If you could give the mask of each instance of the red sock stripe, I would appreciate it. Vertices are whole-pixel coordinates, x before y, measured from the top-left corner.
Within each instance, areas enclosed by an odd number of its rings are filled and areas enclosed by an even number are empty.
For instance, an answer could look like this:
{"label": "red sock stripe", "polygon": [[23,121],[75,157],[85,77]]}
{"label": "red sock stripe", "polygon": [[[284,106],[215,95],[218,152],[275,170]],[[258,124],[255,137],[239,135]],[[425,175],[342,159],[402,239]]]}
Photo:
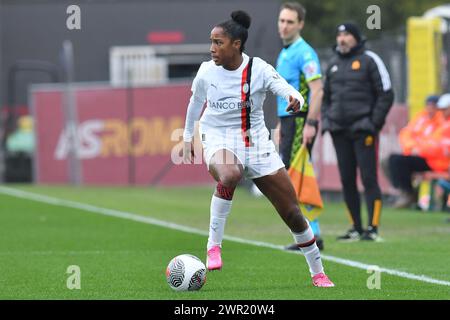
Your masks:
{"label": "red sock stripe", "polygon": [[233,197],[235,189],[236,188],[230,188],[225,186],[220,183],[218,183],[216,189],[219,196],[223,199],[231,201]]}
{"label": "red sock stripe", "polygon": [[315,239],[314,237],[311,241],[301,244],[297,244],[297,245],[299,248],[303,248],[308,247],[314,244],[316,240]]}

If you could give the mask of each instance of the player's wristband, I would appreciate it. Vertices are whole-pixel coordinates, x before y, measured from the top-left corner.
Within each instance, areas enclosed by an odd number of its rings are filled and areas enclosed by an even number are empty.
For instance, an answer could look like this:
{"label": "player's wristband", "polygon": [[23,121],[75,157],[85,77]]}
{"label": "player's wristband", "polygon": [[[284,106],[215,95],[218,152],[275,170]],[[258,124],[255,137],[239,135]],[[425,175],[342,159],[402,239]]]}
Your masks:
{"label": "player's wristband", "polygon": [[320,120],[311,119],[307,119],[306,121],[306,125],[307,124],[311,126],[313,126],[317,129],[316,130],[318,129],[319,121]]}

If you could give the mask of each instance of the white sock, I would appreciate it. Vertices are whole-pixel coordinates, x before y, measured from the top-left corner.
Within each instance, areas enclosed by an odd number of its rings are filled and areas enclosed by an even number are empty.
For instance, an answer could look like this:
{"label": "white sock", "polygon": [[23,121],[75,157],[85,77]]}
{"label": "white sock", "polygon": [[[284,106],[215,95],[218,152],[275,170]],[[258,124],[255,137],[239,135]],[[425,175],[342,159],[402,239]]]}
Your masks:
{"label": "white sock", "polygon": [[308,223],[308,229],[302,233],[295,233],[291,231],[293,235],[295,241],[299,246],[306,259],[312,276],[324,272],[319,249],[316,244],[314,240],[314,236],[313,232],[311,228]]}
{"label": "white sock", "polygon": [[231,210],[232,201],[222,199],[217,197],[213,195],[211,202],[210,213],[210,221],[209,236],[207,246],[208,250],[215,246],[221,246],[224,234],[226,220]]}

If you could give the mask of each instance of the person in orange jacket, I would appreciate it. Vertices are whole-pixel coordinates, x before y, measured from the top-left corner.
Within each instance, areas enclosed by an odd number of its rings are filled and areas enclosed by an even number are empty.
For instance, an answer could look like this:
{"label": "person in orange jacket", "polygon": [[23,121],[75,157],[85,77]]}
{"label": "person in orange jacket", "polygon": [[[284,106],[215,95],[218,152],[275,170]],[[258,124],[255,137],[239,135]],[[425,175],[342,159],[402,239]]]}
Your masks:
{"label": "person in orange jacket", "polygon": [[444,119],[443,123],[430,135],[430,137],[419,142],[416,151],[413,147],[413,152],[417,152],[421,157],[425,158],[432,171],[441,172],[447,172],[450,165],[450,94],[444,94],[438,104],[438,109],[442,110],[442,115]]}
{"label": "person in orange jacket", "polygon": [[440,96],[432,95],[426,98],[426,105],[424,110],[420,112],[415,116],[410,121],[400,132],[399,136],[399,140],[403,155],[410,155],[413,148],[421,141],[422,141],[435,131],[438,126],[442,123],[443,119],[442,113],[438,111],[437,104]]}
{"label": "person in orange jacket", "polygon": [[[428,115],[429,119],[417,117],[412,120],[411,124],[415,121],[416,126],[412,125],[410,128],[416,128],[414,135],[412,129],[409,134],[410,139],[405,139],[407,133],[403,134],[403,142],[402,147],[404,147],[402,155],[391,155],[389,159],[389,165],[391,180],[394,187],[400,189],[401,193],[399,197],[392,207],[397,208],[406,208],[417,202],[417,199],[411,182],[413,173],[428,171],[445,172],[448,170],[450,162],[450,94],[444,94],[439,100],[437,104],[437,112],[432,112],[432,116]],[[432,107],[428,106],[427,109]]]}

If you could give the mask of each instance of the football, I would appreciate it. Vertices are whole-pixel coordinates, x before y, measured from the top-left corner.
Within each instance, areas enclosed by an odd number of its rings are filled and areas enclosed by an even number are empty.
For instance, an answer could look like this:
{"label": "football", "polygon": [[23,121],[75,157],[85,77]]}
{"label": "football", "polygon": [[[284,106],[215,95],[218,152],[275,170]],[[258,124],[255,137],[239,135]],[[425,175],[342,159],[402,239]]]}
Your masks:
{"label": "football", "polygon": [[184,254],[177,256],[171,260],[166,270],[166,274],[167,282],[171,288],[177,291],[193,291],[201,289],[206,281],[206,268],[202,261],[198,258],[192,255],[188,254]]}

